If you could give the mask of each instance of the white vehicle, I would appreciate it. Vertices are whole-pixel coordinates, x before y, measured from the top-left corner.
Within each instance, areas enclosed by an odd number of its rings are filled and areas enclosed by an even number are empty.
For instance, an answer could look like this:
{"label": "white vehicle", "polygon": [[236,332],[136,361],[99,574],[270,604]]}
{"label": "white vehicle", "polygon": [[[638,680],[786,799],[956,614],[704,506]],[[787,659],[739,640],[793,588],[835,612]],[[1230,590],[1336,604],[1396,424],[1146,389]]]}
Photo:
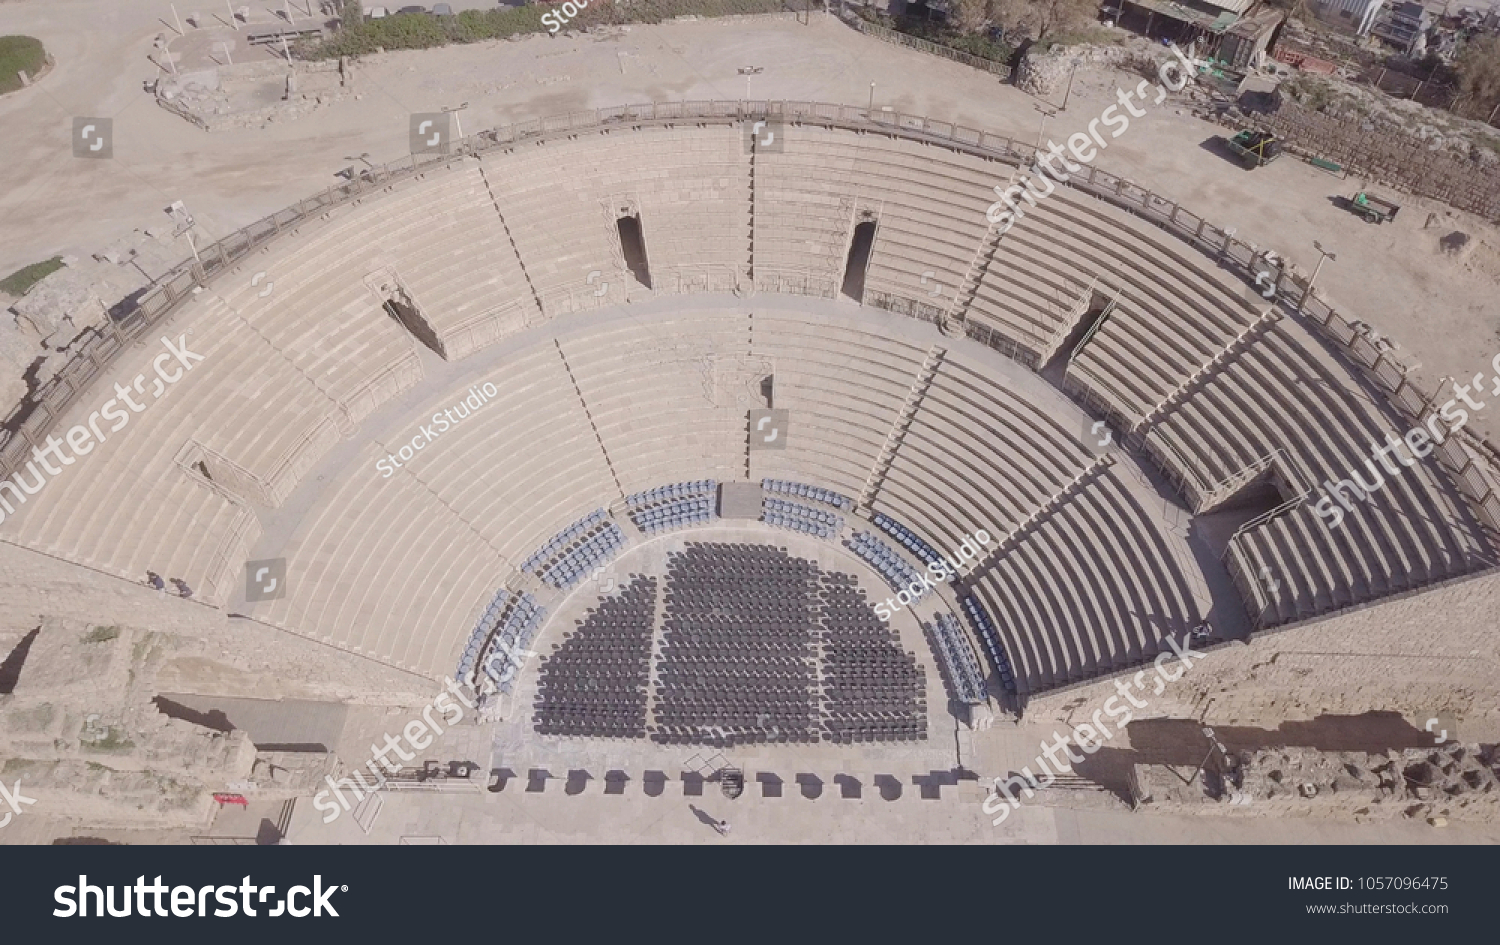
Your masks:
{"label": "white vehicle", "polygon": [[373,6],[366,13],[367,19],[375,19],[384,18],[389,15],[386,8],[382,6]]}

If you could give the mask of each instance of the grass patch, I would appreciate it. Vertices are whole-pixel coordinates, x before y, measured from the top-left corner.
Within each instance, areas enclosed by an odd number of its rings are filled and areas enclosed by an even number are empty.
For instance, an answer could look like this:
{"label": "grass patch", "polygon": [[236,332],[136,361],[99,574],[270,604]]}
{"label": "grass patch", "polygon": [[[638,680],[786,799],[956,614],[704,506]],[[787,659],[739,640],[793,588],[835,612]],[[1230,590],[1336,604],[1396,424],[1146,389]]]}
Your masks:
{"label": "grass patch", "polygon": [[82,642],[86,644],[105,642],[118,638],[120,634],[118,626],[96,626],[87,634],[83,637]]}
{"label": "grass patch", "polygon": [[[549,32],[541,17],[551,11],[561,16],[560,7],[550,4],[487,10],[467,10],[449,18],[415,14],[390,16],[371,21],[350,12],[348,26],[326,41],[300,44],[296,54],[305,59],[325,59],[346,56],[354,58],[381,50],[423,49],[509,38],[516,35],[545,34]],[[784,0],[641,0],[629,4],[600,2],[585,8],[558,31],[617,24],[658,23],[680,16],[712,17],[785,12]]]}
{"label": "grass patch", "polygon": [[123,751],[135,748],[134,743],[114,727],[109,726],[104,737],[93,741],[84,740],[80,742],[81,746],[91,750],[106,751]]}
{"label": "grass patch", "polygon": [[17,271],[0,281],[0,290],[13,296],[19,297],[29,291],[36,283],[64,266],[60,257],[55,257],[30,265]]}
{"label": "grass patch", "polygon": [[33,37],[25,36],[0,36],[0,94],[14,91],[23,87],[17,72],[23,70],[33,79],[45,65],[46,56],[42,43]]}

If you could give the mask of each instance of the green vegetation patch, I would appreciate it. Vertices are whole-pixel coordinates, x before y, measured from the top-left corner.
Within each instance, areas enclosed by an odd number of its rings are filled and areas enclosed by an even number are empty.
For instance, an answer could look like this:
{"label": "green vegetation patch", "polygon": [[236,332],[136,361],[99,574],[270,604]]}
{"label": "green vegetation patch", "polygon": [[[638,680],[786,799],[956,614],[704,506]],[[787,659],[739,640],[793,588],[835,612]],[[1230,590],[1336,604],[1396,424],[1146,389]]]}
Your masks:
{"label": "green vegetation patch", "polygon": [[52,257],[50,259],[27,266],[17,271],[0,281],[0,290],[13,296],[22,296],[41,280],[52,273],[64,267],[61,257]]}
{"label": "green vegetation patch", "polygon": [[[456,16],[438,17],[422,14],[393,15],[373,20],[365,20],[358,4],[346,4],[345,28],[327,40],[299,46],[298,55],[308,59],[324,59],[345,56],[353,58],[383,50],[421,49],[501,39],[523,34],[548,33],[541,16],[551,11],[561,14],[559,5],[535,5],[487,10],[465,10]],[[680,16],[712,17],[784,12],[783,0],[638,0],[632,4],[594,0],[566,24],[562,30],[629,23],[658,23]]]}
{"label": "green vegetation patch", "polygon": [[103,738],[92,740],[81,740],[80,744],[87,749],[99,751],[126,751],[135,747],[134,743],[117,728],[109,726]]}
{"label": "green vegetation patch", "polygon": [[82,642],[86,644],[105,642],[118,638],[120,634],[118,626],[96,626],[87,634],[83,637]]}
{"label": "green vegetation patch", "polygon": [[17,90],[23,87],[17,72],[24,70],[30,78],[37,76],[45,64],[46,56],[42,43],[33,37],[25,36],[0,36],[0,94]]}

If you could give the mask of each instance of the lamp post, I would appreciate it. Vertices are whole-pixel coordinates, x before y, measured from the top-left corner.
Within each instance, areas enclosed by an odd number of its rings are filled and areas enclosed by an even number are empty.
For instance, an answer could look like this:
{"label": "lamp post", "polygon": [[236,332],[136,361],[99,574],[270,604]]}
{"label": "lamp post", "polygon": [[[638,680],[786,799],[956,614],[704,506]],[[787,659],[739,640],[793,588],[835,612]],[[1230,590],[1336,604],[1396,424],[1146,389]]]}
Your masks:
{"label": "lamp post", "polygon": [[195,221],[191,214],[187,211],[183,202],[179,200],[170,205],[166,211],[178,224],[174,232],[174,236],[182,235],[186,236],[196,265],[201,269],[201,261],[190,231],[195,227]]}
{"label": "lamp post", "polygon": [[1307,288],[1298,304],[1298,310],[1301,311],[1312,294],[1314,285],[1325,261],[1330,260],[1337,261],[1336,254],[1326,250],[1322,247],[1320,242],[1315,240],[1313,244],[1315,249],[1321,254],[1320,259],[1313,274],[1309,280]]}
{"label": "lamp post", "polygon": [[763,67],[752,66],[738,68],[738,73],[745,76],[746,86],[745,100],[748,102],[751,97],[751,77],[764,71]]}
{"label": "lamp post", "polygon": [[469,107],[469,103],[465,102],[453,107],[447,107],[440,110],[444,113],[453,115],[457,132],[457,140],[461,141],[464,138],[459,113]]}

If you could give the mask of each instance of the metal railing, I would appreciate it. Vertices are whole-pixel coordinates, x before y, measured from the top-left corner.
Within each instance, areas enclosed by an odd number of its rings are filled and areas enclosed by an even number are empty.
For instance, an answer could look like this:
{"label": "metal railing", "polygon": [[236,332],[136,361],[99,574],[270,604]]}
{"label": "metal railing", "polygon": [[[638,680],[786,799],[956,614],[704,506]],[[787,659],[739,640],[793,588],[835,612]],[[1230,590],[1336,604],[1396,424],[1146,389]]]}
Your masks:
{"label": "metal railing", "polygon": [[843,18],[848,25],[861,32],[892,44],[899,45],[937,56],[994,74],[1008,75],[1011,71],[1008,63],[983,58],[873,23],[851,14]]}

